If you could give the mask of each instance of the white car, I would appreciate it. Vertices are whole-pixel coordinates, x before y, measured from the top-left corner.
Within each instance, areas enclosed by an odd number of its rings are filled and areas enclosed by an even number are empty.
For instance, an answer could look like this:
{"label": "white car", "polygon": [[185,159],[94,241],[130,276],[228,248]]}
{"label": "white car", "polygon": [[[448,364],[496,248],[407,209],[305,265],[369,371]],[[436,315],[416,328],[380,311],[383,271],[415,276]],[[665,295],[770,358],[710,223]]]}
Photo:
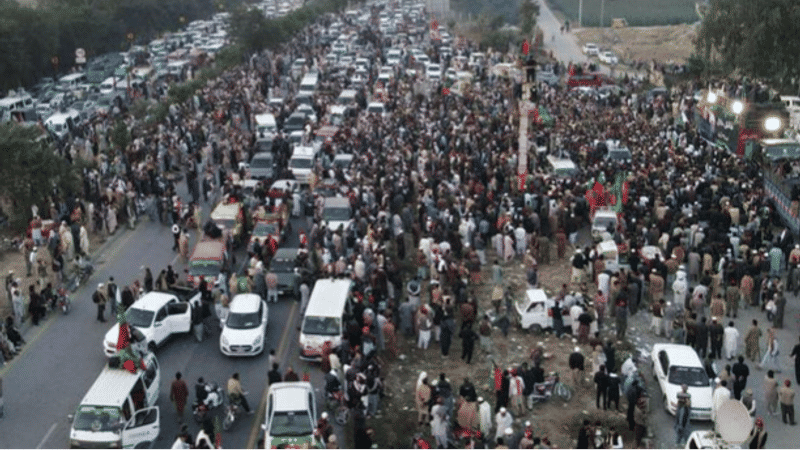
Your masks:
{"label": "white car", "polygon": [[318,417],[314,390],[310,382],[279,382],[269,386],[265,418],[265,424],[261,426],[265,433],[265,448],[286,448],[290,447],[303,448],[316,448],[319,444],[318,439],[314,433]]}
{"label": "white car", "polygon": [[268,307],[265,301],[257,294],[248,293],[236,295],[230,303],[229,310],[220,338],[220,351],[227,356],[254,356],[259,354],[264,350],[268,320]]}
{"label": "white car", "polygon": [[611,65],[614,65],[618,63],[618,59],[617,57],[613,52],[609,51],[605,51],[599,54],[599,60],[604,63]]}
{"label": "white car", "polygon": [[587,55],[588,56],[598,56],[599,52],[599,49],[597,45],[593,43],[586,43],[583,47],[583,53]]}
{"label": "white car", "polygon": [[[519,316],[519,323],[521,328],[536,333],[553,328],[553,319],[550,309],[555,306],[555,300],[548,298],[543,289],[527,289],[524,301],[516,302],[515,307]],[[580,295],[575,295],[574,293],[566,296],[562,305],[562,319],[565,330],[572,325],[572,320],[569,313],[569,309],[576,303],[580,304],[585,307],[585,299]],[[590,326],[590,333],[596,332],[597,323],[595,319]]]}
{"label": "white car", "polygon": [[426,66],[426,74],[429,80],[436,82],[441,81],[442,76],[442,72],[440,64],[431,63]]}
{"label": "white car", "polygon": [[380,102],[370,102],[367,107],[367,114],[374,114],[386,117],[388,115],[384,103]]}
{"label": "white car", "polygon": [[[176,294],[164,292],[149,292],[131,305],[125,313],[127,322],[132,327],[136,328],[144,337],[144,344],[149,350],[153,351],[169,337],[174,334],[181,333],[187,333],[191,330],[192,322],[192,310],[200,307],[200,293],[198,292],[191,294],[188,301],[181,301]],[[110,357],[117,353],[116,347],[119,335],[119,324],[117,323],[106,333],[103,344],[103,350],[106,356]]]}
{"label": "white car", "polygon": [[712,386],[701,360],[693,348],[687,345],[673,344],[654,344],[651,354],[651,359],[653,363],[653,373],[662,392],[665,409],[671,414],[675,415],[677,406],[677,396],[681,389],[682,384],[688,385],[688,392],[691,396],[691,418],[697,420],[710,420],[712,404]]}

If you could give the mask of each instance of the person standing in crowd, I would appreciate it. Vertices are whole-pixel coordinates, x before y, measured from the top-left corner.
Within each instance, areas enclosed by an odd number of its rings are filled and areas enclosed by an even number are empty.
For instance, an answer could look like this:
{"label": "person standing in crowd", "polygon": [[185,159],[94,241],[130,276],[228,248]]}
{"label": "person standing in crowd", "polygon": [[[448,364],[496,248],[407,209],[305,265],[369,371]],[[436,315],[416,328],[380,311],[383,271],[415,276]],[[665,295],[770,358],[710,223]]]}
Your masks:
{"label": "person standing in crowd", "polygon": [[750,449],[766,449],[765,445],[767,440],[768,434],[765,429],[764,423],[763,419],[760,417],[755,420],[754,427],[751,431],[749,436],[747,440],[745,441]]}
{"label": "person standing in crowd", "polygon": [[99,283],[96,290],[93,295],[93,301],[97,306],[97,316],[96,320],[100,322],[105,322],[104,313],[106,302],[106,295],[103,291],[104,283]]}
{"label": "person standing in crowd", "polygon": [[723,331],[723,338],[724,358],[728,360],[728,361],[733,360],[734,356],[738,353],[738,342],[740,334],[733,321],[730,321]]}
{"label": "person standing in crowd", "polygon": [[189,393],[185,380],[183,380],[181,372],[177,372],[175,376],[175,380],[172,381],[170,389],[170,401],[174,404],[177,414],[179,423],[183,423],[183,415]]}
{"label": "person standing in crowd", "polygon": [[760,343],[760,339],[762,332],[758,325],[758,320],[753,319],[751,327],[749,328],[745,337],[745,353],[748,359],[752,362],[760,362],[761,358]]}
{"label": "person standing in crowd", "polygon": [[795,392],[789,379],[784,379],[784,385],[778,389],[778,394],[781,410],[781,417],[784,424],[796,425],[794,403]]}
{"label": "person standing in crowd", "polygon": [[763,387],[764,395],[764,401],[766,406],[767,412],[770,416],[777,416],[778,394],[778,383],[774,376],[773,370],[768,370],[767,374],[765,375]]}
{"label": "person standing in crowd", "polygon": [[800,385],[800,343],[794,346],[789,356],[790,358],[794,358],[794,365],[796,380],[798,385]]}
{"label": "person standing in crowd", "polygon": [[733,378],[733,394],[735,399],[739,400],[741,399],[742,391],[746,388],[747,380],[750,372],[748,366],[745,364],[743,355],[739,355],[737,363],[733,364],[731,373]]}
{"label": "person standing in crowd", "polygon": [[688,393],[688,385],[682,383],[681,390],[677,396],[676,421],[674,427],[676,434],[676,447],[683,448],[691,433],[691,423],[690,419],[691,415],[691,394]]}

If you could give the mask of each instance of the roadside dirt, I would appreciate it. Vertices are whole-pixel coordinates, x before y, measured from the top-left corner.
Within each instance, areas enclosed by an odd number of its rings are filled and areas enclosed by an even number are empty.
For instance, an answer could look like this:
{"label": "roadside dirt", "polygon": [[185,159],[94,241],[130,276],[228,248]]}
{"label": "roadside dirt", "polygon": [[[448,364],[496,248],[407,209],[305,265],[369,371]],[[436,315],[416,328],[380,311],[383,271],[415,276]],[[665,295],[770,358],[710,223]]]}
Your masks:
{"label": "roadside dirt", "polygon": [[680,64],[685,63],[688,57],[692,54],[699,29],[696,25],[672,25],[668,26],[609,28],[586,28],[573,30],[580,46],[588,42],[596,43],[603,49],[612,49],[624,63],[637,60],[646,61],[655,60],[662,63],[674,62]]}
{"label": "roadside dirt", "polygon": [[[502,368],[516,366],[529,359],[530,351],[540,343],[544,344],[546,359],[543,365],[546,373],[558,372],[567,385],[573,388],[567,362],[568,356],[577,343],[569,334],[558,339],[551,333],[535,335],[518,328],[515,319],[506,338],[496,326],[492,334],[494,350],[490,356],[482,352],[477,343],[471,366],[460,359],[461,341],[455,336],[448,357],[442,356],[439,344],[433,340],[427,350],[416,349],[416,340],[405,339],[399,331],[399,358],[392,360],[388,355],[384,357],[386,385],[390,397],[382,399],[381,414],[368,424],[375,428],[378,447],[409,448],[413,436],[417,433],[434,445],[429,426],[418,427],[414,401],[416,381],[421,371],[426,371],[431,379],[437,379],[440,372],[444,372],[456,395],[466,376],[475,384],[479,396],[483,396],[494,407],[495,401],[492,360]],[[532,421],[536,436],[547,436],[556,448],[574,448],[582,420],[600,421],[606,432],[611,425],[621,431],[626,442],[631,442],[624,413],[598,410],[595,406],[595,389],[590,373],[591,348],[583,345],[582,350],[587,359],[585,386],[574,391],[575,395],[568,403],[555,396],[546,402],[535,405],[521,417],[515,417],[514,431],[522,431],[526,420]],[[567,259],[557,260],[554,250],[550,265],[540,265],[539,278],[543,289],[551,295],[564,283],[569,283],[569,265]],[[504,267],[505,280],[514,293],[514,299],[522,298],[526,285],[521,261],[516,259]],[[469,288],[475,291],[479,300],[479,314],[490,309],[491,277],[489,265],[483,269],[483,282]],[[487,249],[487,261],[494,261],[494,252]],[[618,353],[628,348],[627,344],[617,343]],[[461,325],[457,312],[456,325]],[[427,287],[427,281],[423,286],[423,294]],[[593,295],[594,287],[588,292]]]}

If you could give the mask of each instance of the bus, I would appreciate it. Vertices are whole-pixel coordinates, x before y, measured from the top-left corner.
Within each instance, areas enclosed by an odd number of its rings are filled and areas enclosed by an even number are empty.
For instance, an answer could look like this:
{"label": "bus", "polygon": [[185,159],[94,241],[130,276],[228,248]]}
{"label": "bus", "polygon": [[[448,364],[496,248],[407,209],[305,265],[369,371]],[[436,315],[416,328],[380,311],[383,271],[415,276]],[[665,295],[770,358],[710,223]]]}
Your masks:
{"label": "bus", "polygon": [[765,192],[772,201],[778,214],[786,224],[789,229],[796,235],[800,234],[800,143],[789,139],[762,139],[755,142],[753,146],[753,157],[759,166],[763,179]]}
{"label": "bus", "polygon": [[744,99],[730,98],[720,91],[708,90],[702,90],[694,112],[694,117],[698,133],[701,138],[713,145],[724,149],[743,158],[748,159],[753,156],[753,146],[758,139],[782,137],[790,123],[789,114],[784,105],[780,103],[760,103],[750,102]]}

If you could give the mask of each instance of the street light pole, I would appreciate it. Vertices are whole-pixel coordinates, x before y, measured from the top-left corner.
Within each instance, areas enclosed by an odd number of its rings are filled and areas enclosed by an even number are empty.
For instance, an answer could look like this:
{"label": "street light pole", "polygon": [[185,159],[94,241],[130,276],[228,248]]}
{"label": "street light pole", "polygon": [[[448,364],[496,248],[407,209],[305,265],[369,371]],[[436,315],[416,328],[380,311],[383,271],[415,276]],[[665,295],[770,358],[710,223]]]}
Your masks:
{"label": "street light pole", "polygon": [[600,22],[600,26],[601,28],[604,27],[604,8],[605,0],[602,0],[601,3]]}
{"label": "street light pole", "polygon": [[580,0],[579,3],[579,15],[578,17],[579,27],[582,27],[582,12],[583,0]]}

